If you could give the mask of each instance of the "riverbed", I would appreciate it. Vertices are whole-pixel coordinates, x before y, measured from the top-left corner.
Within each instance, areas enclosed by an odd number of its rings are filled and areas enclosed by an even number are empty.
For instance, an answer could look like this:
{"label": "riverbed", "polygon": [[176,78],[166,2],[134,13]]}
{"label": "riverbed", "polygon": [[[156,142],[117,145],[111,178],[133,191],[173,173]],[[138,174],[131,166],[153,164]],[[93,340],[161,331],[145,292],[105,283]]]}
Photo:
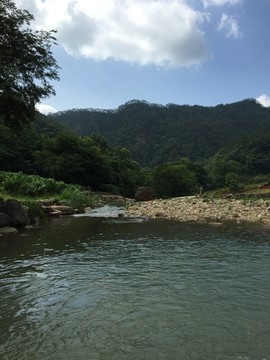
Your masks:
{"label": "riverbed", "polygon": [[175,221],[114,217],[83,216],[52,219],[44,227],[28,229],[19,234],[9,235],[0,239],[0,289],[1,293],[0,312],[0,358],[5,360],[24,359],[51,360],[70,359],[174,359],[237,360],[241,359],[270,360],[270,310],[269,306],[270,292],[270,246],[269,229],[254,225],[224,224],[220,226],[205,224],[179,223]]}

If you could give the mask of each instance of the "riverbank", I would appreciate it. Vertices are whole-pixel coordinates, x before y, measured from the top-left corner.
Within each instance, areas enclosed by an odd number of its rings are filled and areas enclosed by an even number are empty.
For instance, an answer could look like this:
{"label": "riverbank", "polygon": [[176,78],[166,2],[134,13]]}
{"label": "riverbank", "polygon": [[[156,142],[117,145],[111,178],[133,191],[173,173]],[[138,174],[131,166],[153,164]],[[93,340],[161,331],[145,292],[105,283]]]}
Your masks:
{"label": "riverbank", "polygon": [[219,199],[206,199],[193,196],[187,196],[168,199],[160,199],[144,202],[136,203],[128,208],[129,215],[147,217],[152,219],[157,218],[161,218],[177,220],[184,222],[192,221],[199,222],[210,222],[221,223],[226,221],[245,222],[255,222],[270,225],[270,200],[255,200]]}

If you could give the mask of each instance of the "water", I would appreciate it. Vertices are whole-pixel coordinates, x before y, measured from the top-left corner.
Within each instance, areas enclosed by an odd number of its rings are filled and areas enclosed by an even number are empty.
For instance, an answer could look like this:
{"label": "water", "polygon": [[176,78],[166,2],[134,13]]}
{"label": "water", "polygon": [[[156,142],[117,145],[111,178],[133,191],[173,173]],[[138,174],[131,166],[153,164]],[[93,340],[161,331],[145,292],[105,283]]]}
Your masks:
{"label": "water", "polygon": [[27,230],[22,234],[0,239],[0,360],[117,359],[167,359],[270,360],[270,246],[269,229],[255,226],[241,226],[231,225],[215,226],[184,224],[165,221],[138,221],[134,219],[85,217],[67,217],[54,220],[42,228]]}

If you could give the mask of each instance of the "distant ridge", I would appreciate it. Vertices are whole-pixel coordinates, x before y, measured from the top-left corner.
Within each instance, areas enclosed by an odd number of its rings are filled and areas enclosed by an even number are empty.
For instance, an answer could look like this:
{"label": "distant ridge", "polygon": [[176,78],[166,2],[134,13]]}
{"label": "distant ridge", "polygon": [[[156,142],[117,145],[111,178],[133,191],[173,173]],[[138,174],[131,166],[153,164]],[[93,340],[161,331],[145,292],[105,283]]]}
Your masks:
{"label": "distant ridge", "polygon": [[229,104],[222,104],[210,107],[195,105],[180,105],[172,104],[162,105],[150,103],[146,101],[132,100],[116,109],[107,110],[95,109],[76,109],[59,112],[48,116],[53,120],[72,129],[81,135],[88,135],[92,133],[102,134],[112,146],[126,147],[130,150],[132,157],[144,166],[153,166],[164,162],[177,160],[181,157],[187,157],[194,161],[202,162],[212,156],[222,148],[241,139],[244,135],[255,136],[270,132],[270,108],[265,108],[252,98]]}

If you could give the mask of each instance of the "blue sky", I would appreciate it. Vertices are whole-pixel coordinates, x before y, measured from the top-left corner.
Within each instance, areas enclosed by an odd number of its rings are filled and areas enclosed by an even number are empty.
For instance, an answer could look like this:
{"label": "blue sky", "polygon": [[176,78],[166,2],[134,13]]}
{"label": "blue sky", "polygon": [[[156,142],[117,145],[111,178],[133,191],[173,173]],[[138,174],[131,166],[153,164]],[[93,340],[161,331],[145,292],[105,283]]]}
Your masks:
{"label": "blue sky", "polygon": [[53,48],[53,52],[60,68],[60,81],[54,84],[57,95],[45,101],[39,108],[42,112],[77,108],[96,108],[113,109],[132,99],[144,100],[160,104],[169,103],[212,106],[223,103],[230,103],[249,98],[255,98],[265,106],[270,106],[270,0],[76,0],[15,0],[17,5],[30,11],[36,17],[33,26],[48,30],[57,29],[58,46]]}

